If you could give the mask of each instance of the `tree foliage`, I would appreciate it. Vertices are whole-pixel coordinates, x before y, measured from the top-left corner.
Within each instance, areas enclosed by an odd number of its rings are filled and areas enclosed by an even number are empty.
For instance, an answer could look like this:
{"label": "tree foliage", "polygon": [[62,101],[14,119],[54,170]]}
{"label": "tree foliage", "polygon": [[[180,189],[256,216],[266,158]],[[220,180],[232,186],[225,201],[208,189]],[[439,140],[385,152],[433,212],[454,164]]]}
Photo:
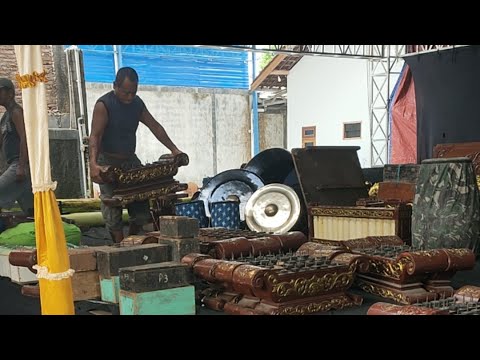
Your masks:
{"label": "tree foliage", "polygon": [[272,52],[267,52],[269,53],[263,53],[261,57],[259,62],[260,68],[260,70],[263,70],[274,57],[276,55]]}

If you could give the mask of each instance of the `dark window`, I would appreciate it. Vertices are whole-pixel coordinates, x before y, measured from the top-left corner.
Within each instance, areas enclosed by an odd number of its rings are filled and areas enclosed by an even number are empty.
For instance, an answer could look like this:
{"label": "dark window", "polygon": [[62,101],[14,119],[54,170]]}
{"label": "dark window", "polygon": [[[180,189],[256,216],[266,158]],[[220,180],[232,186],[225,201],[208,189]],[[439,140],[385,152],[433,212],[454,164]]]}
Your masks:
{"label": "dark window", "polygon": [[305,142],[304,145],[304,147],[309,147],[314,146],[314,143],[312,142]]}
{"label": "dark window", "polygon": [[344,139],[356,138],[360,138],[361,136],[361,123],[359,122],[357,123],[344,123]]}

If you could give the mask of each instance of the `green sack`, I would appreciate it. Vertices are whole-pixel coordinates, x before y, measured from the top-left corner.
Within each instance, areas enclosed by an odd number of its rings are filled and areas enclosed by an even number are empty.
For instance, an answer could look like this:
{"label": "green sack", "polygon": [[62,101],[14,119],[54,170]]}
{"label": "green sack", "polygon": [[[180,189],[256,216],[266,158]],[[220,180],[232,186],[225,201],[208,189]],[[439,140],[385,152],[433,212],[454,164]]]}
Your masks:
{"label": "green sack", "polygon": [[[6,230],[0,234],[0,245],[29,246],[36,246],[35,235],[35,227],[34,222],[28,222],[26,223],[21,223],[14,227]],[[67,243],[75,245],[79,245],[81,238],[81,232],[80,228],[75,225],[71,224],[63,223],[64,231]]]}

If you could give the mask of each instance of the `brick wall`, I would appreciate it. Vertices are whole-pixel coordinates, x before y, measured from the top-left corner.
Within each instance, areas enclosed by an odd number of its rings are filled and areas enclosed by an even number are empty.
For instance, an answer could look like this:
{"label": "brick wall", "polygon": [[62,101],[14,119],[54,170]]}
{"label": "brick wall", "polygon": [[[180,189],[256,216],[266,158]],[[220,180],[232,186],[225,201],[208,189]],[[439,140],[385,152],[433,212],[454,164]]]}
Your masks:
{"label": "brick wall", "polygon": [[[47,77],[48,81],[46,85],[47,97],[47,102],[49,113],[59,113],[57,95],[57,89],[55,75],[56,77],[53,56],[52,45],[42,45],[41,48],[44,67],[47,72]],[[0,45],[0,77],[6,77],[12,80],[16,87],[17,103],[22,104],[21,91],[16,83],[15,76],[18,71],[15,53],[14,49],[14,45]],[[5,108],[1,107],[0,110],[0,114],[3,114]]]}

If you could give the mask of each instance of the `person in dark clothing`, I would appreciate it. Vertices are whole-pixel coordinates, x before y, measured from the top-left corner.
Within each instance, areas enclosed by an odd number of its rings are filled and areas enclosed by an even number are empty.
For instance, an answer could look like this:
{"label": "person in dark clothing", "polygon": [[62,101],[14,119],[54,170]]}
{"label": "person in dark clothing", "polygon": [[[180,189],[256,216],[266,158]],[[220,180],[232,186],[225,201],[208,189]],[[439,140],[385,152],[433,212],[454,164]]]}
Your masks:
{"label": "person in dark clothing", "polygon": [[28,162],[28,155],[24,120],[23,109],[15,100],[15,90],[13,82],[6,78],[0,78],[0,103],[6,110],[0,121],[1,142],[3,154],[7,163],[7,168],[0,176],[0,208],[9,208],[13,207],[16,200],[24,213],[28,216],[33,216],[34,208],[34,204],[30,174]]}
{"label": "person in dark clothing", "polygon": [[[118,70],[113,86],[113,90],[105,94],[98,99],[93,110],[92,129],[89,140],[90,154],[90,172],[92,180],[100,185],[101,199],[112,197],[114,188],[112,184],[104,183],[100,176],[103,166],[110,165],[121,167],[125,170],[140,167],[141,163],[135,153],[136,147],[136,132],[140,121],[146,125],[159,141],[171,151],[172,155],[177,155],[182,153],[171,140],[162,125],[155,120],[140,97],[136,95],[139,81],[136,71],[129,67],[124,67]],[[101,201],[102,214],[107,228],[115,242],[120,242],[124,237],[122,226],[122,208],[108,206]],[[129,214],[129,235],[138,233],[141,227],[148,222],[150,217],[148,200],[141,202],[135,202],[127,206]]]}

